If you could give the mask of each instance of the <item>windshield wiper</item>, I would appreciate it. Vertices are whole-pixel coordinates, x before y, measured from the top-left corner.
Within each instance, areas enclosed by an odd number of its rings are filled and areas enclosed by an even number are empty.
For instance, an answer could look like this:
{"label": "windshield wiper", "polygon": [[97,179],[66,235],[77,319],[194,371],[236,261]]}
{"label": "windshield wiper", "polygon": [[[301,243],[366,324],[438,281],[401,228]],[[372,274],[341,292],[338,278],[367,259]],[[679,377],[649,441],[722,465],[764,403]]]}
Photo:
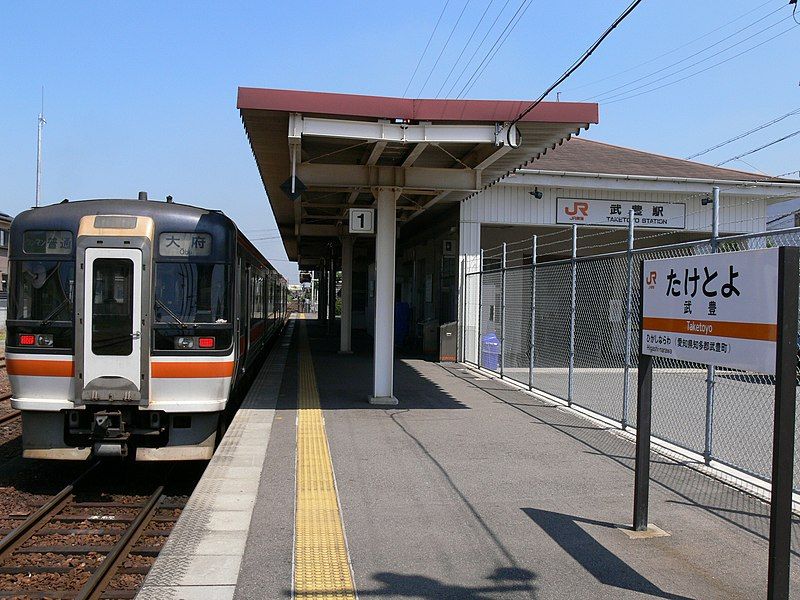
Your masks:
{"label": "windshield wiper", "polygon": [[58,315],[65,306],[71,304],[69,298],[67,298],[64,300],[39,323],[39,326],[44,326],[50,324],[56,315]]}
{"label": "windshield wiper", "polygon": [[165,310],[178,324],[184,327],[187,327],[187,324],[182,321],[174,312],[161,301],[157,297],[155,300],[155,305],[159,306]]}

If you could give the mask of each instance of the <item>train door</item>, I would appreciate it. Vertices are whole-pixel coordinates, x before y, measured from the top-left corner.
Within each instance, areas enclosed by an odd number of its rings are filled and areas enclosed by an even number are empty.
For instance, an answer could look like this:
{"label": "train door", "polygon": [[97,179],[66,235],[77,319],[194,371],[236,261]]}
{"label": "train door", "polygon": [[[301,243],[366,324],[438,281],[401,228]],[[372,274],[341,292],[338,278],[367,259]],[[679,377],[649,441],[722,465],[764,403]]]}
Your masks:
{"label": "train door", "polygon": [[141,399],[142,369],[141,343],[143,259],[141,249],[87,248],[85,252],[84,270],[83,329],[83,399],[91,401],[135,401]]}

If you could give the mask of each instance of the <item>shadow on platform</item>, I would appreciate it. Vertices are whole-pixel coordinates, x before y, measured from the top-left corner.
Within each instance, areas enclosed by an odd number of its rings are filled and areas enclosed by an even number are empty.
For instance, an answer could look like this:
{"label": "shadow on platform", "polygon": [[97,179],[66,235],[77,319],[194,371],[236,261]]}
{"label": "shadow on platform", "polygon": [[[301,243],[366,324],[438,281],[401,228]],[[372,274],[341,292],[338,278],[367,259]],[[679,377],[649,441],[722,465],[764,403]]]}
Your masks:
{"label": "shadow on platform", "polygon": [[555,542],[600,583],[620,589],[643,593],[653,597],[677,600],[692,600],[688,597],[669,593],[662,590],[601,544],[578,525],[582,523],[616,530],[618,525],[534,508],[523,508],[522,511],[529,517]]}
{"label": "shadow on platform", "polygon": [[[353,332],[352,346],[353,354],[345,355],[339,354],[339,338],[325,334],[325,326],[314,321],[306,321],[322,408],[327,410],[336,409],[376,409],[367,401],[373,390],[372,338],[361,332]],[[394,360],[394,384],[395,394],[401,401],[399,408],[414,409],[468,409],[466,405],[420,373],[413,365],[425,360],[420,358],[399,357]]]}
{"label": "shadow on platform", "polygon": [[[651,482],[678,496],[681,500],[672,500],[667,502],[697,507],[712,514],[726,522],[765,540],[769,540],[769,504],[754,496],[701,473],[693,467],[698,464],[693,461],[676,461],[654,452],[651,461]],[[571,414],[563,407],[549,403],[493,378],[476,377],[474,372],[468,371],[459,365],[442,365],[443,369],[542,424],[556,430],[587,447],[586,453],[605,457],[633,471],[635,463],[634,444],[618,435],[608,435],[619,430],[614,427],[591,423],[576,414]],[[792,555],[800,558],[800,519],[795,515],[792,522]]]}
{"label": "shadow on platform", "polygon": [[[478,587],[472,587],[446,583],[427,576],[389,572],[379,572],[372,575],[371,580],[375,581],[380,587],[358,590],[358,597],[363,598],[379,598],[383,597],[400,598],[406,597],[427,600],[496,600],[508,594],[529,592],[532,598],[536,597],[536,590],[533,582],[536,578],[535,574],[525,569],[513,568],[499,568],[486,578],[487,585]],[[325,592],[317,591],[306,595],[295,591],[294,597],[301,598],[305,597],[309,598],[328,597]],[[292,592],[288,590],[284,593],[288,597],[292,597]],[[326,593],[335,596],[335,591],[331,590]]]}

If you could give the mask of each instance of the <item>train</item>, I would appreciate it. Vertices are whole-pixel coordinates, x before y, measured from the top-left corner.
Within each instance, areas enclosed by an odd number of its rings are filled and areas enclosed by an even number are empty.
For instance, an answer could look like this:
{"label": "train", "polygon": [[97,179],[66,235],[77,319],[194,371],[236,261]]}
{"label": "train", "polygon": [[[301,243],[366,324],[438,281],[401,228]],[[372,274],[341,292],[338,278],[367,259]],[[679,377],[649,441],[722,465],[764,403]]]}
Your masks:
{"label": "train", "polygon": [[12,392],[11,406],[21,411],[23,458],[81,460],[95,457],[121,457],[138,461],[210,460],[242,389],[289,318],[286,280],[222,211],[151,199],[141,193],[138,199],[100,199],[68,201],[25,211],[14,219],[10,231],[6,364]]}

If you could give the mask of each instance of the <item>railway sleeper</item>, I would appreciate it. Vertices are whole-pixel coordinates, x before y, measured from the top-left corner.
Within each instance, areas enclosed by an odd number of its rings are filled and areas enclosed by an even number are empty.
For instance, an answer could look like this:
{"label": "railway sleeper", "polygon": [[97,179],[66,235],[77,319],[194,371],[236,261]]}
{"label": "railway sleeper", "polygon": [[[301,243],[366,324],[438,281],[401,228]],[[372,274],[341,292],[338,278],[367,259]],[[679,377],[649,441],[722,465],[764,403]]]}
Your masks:
{"label": "railway sleeper", "polygon": [[[66,545],[62,546],[33,546],[20,548],[16,550],[15,554],[75,554],[102,553],[108,553],[115,547],[112,545]],[[144,556],[156,556],[160,551],[160,547],[142,546],[142,547],[133,547],[129,553]]]}
{"label": "railway sleeper", "polygon": [[[116,535],[120,533],[120,529],[81,529],[59,528],[46,528],[38,530],[37,535],[41,536],[52,535]],[[167,537],[170,532],[163,530],[145,530],[142,535],[149,536],[162,536]]]}
{"label": "railway sleeper", "polygon": [[[23,567],[0,567],[0,574],[8,575],[23,574],[64,574],[74,572],[77,567],[71,566],[49,566],[34,565]],[[139,566],[137,567],[121,567],[117,570],[117,574],[146,574],[150,571],[150,566]],[[91,565],[86,565],[86,569],[89,570]],[[17,594],[21,593],[18,590]]]}

